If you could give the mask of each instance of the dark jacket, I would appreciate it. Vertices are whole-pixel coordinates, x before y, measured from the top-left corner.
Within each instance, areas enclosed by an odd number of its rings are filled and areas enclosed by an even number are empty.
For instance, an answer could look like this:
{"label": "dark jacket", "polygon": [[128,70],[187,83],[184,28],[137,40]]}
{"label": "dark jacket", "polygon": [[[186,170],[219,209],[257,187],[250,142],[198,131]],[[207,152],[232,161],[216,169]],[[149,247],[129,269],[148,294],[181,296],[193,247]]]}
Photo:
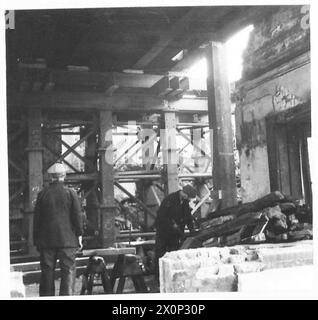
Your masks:
{"label": "dark jacket", "polygon": [[191,209],[189,206],[189,200],[184,200],[181,204],[180,198],[179,191],[177,191],[168,195],[162,202],[159,208],[157,213],[156,224],[157,235],[160,237],[169,238],[181,238],[184,232],[185,225],[187,225],[190,231],[194,230],[193,229],[193,219],[191,213]]}
{"label": "dark jacket", "polygon": [[75,191],[66,187],[60,182],[54,182],[42,190],[38,195],[34,211],[34,243],[37,248],[65,248],[78,247],[78,236],[82,235],[83,231],[83,217],[79,200]]}

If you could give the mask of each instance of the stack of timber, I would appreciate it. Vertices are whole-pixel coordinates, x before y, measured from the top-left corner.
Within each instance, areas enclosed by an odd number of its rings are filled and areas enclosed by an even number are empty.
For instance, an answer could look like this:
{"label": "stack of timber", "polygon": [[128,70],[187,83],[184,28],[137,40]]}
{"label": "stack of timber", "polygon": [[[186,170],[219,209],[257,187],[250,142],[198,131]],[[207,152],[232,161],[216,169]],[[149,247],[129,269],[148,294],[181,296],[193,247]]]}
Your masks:
{"label": "stack of timber", "polygon": [[181,249],[185,249],[203,247],[213,247],[230,246],[239,244],[273,242],[280,242],[293,241],[305,239],[313,239],[312,226],[309,213],[304,206],[301,206],[288,197],[283,195],[280,191],[275,191],[255,201],[223,209],[209,214],[207,220],[201,223],[199,230],[189,235],[182,244]]}

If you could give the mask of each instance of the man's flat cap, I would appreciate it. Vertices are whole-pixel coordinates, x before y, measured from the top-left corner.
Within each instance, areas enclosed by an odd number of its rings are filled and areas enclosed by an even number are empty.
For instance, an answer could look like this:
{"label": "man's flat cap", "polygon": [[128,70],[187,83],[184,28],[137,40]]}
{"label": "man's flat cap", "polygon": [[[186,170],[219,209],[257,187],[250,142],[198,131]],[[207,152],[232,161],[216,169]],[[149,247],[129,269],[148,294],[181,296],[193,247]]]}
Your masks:
{"label": "man's flat cap", "polygon": [[189,198],[195,198],[197,196],[197,192],[195,188],[192,186],[188,184],[189,185],[185,185],[182,190],[183,190],[183,192],[187,194]]}

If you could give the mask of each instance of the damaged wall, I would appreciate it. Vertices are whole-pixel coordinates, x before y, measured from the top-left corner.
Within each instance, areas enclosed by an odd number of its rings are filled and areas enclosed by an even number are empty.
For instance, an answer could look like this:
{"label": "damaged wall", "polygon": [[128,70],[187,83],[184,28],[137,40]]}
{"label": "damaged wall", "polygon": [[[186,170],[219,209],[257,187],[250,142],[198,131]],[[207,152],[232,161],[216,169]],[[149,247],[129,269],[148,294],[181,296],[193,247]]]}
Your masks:
{"label": "damaged wall", "polygon": [[270,180],[268,158],[266,127],[266,116],[271,113],[291,108],[310,100],[310,62],[309,39],[309,30],[306,26],[305,7],[299,6],[281,7],[274,15],[255,25],[243,61],[243,78],[237,85],[237,106],[235,112],[237,145],[240,155],[241,189],[243,202],[252,201],[270,192]]}

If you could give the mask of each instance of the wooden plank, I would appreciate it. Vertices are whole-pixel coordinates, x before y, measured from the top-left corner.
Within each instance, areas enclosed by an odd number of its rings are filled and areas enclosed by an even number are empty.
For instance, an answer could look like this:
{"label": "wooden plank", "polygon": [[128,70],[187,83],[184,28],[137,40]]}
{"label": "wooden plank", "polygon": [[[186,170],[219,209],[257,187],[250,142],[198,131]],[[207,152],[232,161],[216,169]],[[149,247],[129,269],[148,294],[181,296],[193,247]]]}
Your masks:
{"label": "wooden plank", "polygon": [[112,112],[108,111],[100,111],[99,116],[99,162],[100,178],[101,200],[100,208],[101,222],[101,243],[103,247],[108,247],[113,245],[115,241],[115,212],[114,189],[113,155],[112,128]]}
{"label": "wooden plank", "polygon": [[42,188],[43,184],[43,177],[42,173],[43,167],[42,150],[42,134],[41,129],[42,117],[42,113],[40,109],[36,108],[37,109],[28,109],[28,149],[27,147],[28,154],[28,190],[29,188],[28,197],[28,206],[27,210],[28,214],[28,252],[31,254],[36,251],[33,241],[33,219],[34,217],[33,212],[35,203],[39,192]]}
{"label": "wooden plank", "polygon": [[231,107],[229,83],[227,77],[227,70],[224,61],[224,57],[226,54],[224,44],[216,42],[211,42],[207,49],[207,54],[208,76],[207,82],[208,98],[208,112],[210,129],[213,134],[211,141],[211,150],[213,150],[213,184],[214,190],[218,190],[222,192],[222,207],[228,207],[237,204],[237,195],[234,164],[233,143],[233,136],[231,118]]}
{"label": "wooden plank", "polygon": [[[24,272],[39,271],[40,269],[40,262],[38,261],[33,261],[35,262],[30,262],[18,263],[10,264],[10,269],[17,272]],[[89,257],[76,257],[76,265],[77,267],[82,266],[86,266],[88,261]],[[59,268],[59,262],[57,262],[57,266],[55,267]]]}
{"label": "wooden plank", "polygon": [[95,249],[91,249],[83,250],[82,252],[83,256],[90,256],[94,255],[103,256],[114,256],[124,254],[136,254],[136,248],[134,247],[128,247],[126,248],[113,248]]}

